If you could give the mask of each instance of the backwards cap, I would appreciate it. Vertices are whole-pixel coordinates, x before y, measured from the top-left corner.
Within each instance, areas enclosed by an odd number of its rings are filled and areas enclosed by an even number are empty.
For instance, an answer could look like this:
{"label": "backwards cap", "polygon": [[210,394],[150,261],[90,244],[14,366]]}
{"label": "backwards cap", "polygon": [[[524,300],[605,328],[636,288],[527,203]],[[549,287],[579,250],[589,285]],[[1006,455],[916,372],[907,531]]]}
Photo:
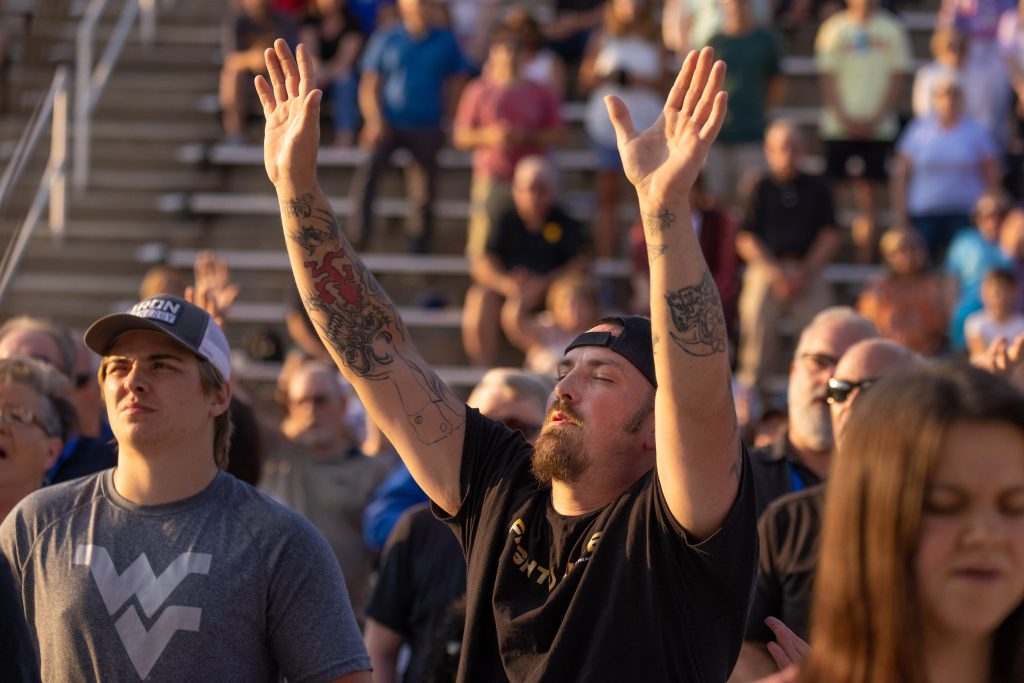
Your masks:
{"label": "backwards cap", "polygon": [[84,337],[85,344],[93,351],[100,355],[106,355],[117,338],[128,331],[147,330],[165,334],[200,358],[210,362],[221,374],[225,380],[231,379],[230,348],[224,333],[204,309],[177,297],[166,295],[157,295],[135,304],[128,312],[107,315],[94,322],[87,330]]}
{"label": "backwards cap", "polygon": [[614,316],[600,319],[597,324],[617,324],[623,329],[617,334],[606,331],[587,331],[578,336],[565,348],[565,354],[575,348],[583,346],[595,346],[607,348],[623,357],[645,376],[652,386],[657,387],[654,363],[651,324],[649,319],[639,316]]}

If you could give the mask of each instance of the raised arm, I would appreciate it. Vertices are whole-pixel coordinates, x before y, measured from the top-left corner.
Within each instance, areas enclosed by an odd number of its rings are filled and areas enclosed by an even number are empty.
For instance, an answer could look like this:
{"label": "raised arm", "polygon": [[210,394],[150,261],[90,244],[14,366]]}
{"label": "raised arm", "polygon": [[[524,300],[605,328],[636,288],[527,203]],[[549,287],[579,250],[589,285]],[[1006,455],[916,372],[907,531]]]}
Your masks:
{"label": "raised arm", "polygon": [[287,247],[296,283],[306,308],[323,341],[346,378],[352,383],[369,413],[396,448],[416,480],[432,500],[452,515],[458,511],[461,453],[464,434],[465,406],[421,359],[391,301],[346,241],[316,178],[321,91],[313,88],[316,70],[307,49],[300,45],[297,62],[282,39],[264,54],[272,86],[260,75],[255,82],[266,116],[265,151],[266,170],[278,194]]}
{"label": "raised arm", "polygon": [[648,247],[651,281],[651,315],[658,389],[655,402],[656,464],[666,501],[675,519],[697,538],[705,538],[721,526],[737,494],[742,465],[739,436],[732,396],[724,315],[719,296],[692,227],[688,194],[726,114],[726,95],[722,90],[726,64],[713,61],[712,49],[688,54],[657,122],[646,131],[636,132],[626,106],[616,97],[607,98],[626,175],[637,190]]}

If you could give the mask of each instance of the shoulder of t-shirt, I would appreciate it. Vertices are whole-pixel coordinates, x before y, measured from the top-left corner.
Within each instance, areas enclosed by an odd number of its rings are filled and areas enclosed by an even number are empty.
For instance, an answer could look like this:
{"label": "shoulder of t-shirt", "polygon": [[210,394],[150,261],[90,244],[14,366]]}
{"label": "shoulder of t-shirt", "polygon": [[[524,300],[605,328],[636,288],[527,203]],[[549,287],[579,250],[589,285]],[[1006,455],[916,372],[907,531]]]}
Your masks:
{"label": "shoulder of t-shirt", "polygon": [[5,533],[12,531],[8,525],[14,526],[13,532],[25,538],[29,543],[25,556],[31,555],[31,550],[37,539],[44,534],[46,530],[71,518],[79,511],[91,507],[96,500],[103,497],[101,479],[107,471],[103,471],[95,474],[48,486],[31,493],[20,501],[9,514],[3,525]]}

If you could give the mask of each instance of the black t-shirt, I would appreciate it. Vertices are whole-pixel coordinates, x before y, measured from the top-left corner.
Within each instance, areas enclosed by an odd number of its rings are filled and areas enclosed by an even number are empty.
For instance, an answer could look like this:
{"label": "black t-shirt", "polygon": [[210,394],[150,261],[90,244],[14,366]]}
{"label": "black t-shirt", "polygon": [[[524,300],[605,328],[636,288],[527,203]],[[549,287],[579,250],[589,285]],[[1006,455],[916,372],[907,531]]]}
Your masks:
{"label": "black t-shirt", "polygon": [[448,520],[462,542],[468,561],[467,619],[459,681],[725,681],[737,659],[755,576],[757,547],[750,466],[745,465],[737,500],[720,530],[701,543],[692,546],[666,505],[655,470],[643,476],[615,501],[599,511],[576,517],[562,517],[552,508],[550,488],[540,486],[530,472],[531,447],[515,432],[469,409],[461,471],[462,503],[459,513]]}
{"label": "black t-shirt", "polygon": [[799,491],[821,483],[821,478],[815,473],[800,462],[792,445],[788,438],[788,431],[784,431],[770,446],[751,451],[750,456],[755,492],[756,506],[756,515],[759,520],[770,503],[787,493]]}
{"label": "black t-shirt", "polygon": [[831,189],[822,178],[801,173],[790,182],[780,183],[767,174],[759,180],[751,194],[742,229],[757,236],[772,255],[778,258],[802,259],[806,256],[815,238],[822,229],[836,226],[833,194]]}
{"label": "black t-shirt", "polygon": [[323,27],[323,20],[318,16],[311,16],[304,21],[304,25],[312,29],[315,33],[319,41],[319,59],[325,63],[333,59],[340,48],[342,40],[351,34],[364,35],[359,19],[347,4],[341,9],[342,19],[340,31],[333,35],[327,35]]}
{"label": "black t-shirt", "polygon": [[748,621],[746,639],[765,643],[775,640],[774,634],[763,622],[769,615],[778,618],[803,639],[807,639],[813,580],[819,554],[825,485],[817,485],[805,490],[783,496],[768,506],[758,523],[760,546],[759,570],[756,589]]}
{"label": "black t-shirt", "polygon": [[530,232],[512,206],[499,215],[496,228],[490,232],[486,252],[495,257],[507,271],[518,266],[537,274],[547,274],[564,265],[583,251],[588,245],[588,237],[582,225],[555,205],[549,212],[548,219],[540,232]]}
{"label": "black t-shirt", "polygon": [[368,617],[401,634],[409,641],[411,653],[409,666],[402,681],[422,681],[424,658],[438,625],[447,613],[453,601],[464,593],[466,584],[465,560],[457,539],[446,525],[433,517],[426,503],[411,508],[402,515],[392,531],[385,547],[378,580],[366,611]]}

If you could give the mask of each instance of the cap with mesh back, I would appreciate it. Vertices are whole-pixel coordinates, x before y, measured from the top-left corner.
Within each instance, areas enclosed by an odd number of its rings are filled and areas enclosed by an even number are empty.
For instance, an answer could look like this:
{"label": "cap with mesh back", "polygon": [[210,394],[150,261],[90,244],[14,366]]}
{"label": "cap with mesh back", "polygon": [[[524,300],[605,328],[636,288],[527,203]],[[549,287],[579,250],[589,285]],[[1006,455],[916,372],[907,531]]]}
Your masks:
{"label": "cap with mesh back", "polygon": [[94,322],[87,330],[84,337],[85,344],[97,354],[106,355],[117,338],[128,331],[147,330],[165,334],[202,359],[209,361],[221,373],[225,380],[231,379],[230,347],[223,332],[213,319],[204,309],[177,297],[166,295],[157,295],[135,304],[128,312],[107,315]]}
{"label": "cap with mesh back", "polygon": [[657,387],[654,363],[651,324],[649,319],[639,316],[614,316],[600,319],[597,324],[613,324],[621,326],[622,330],[618,333],[589,331],[579,335],[565,348],[565,354],[575,348],[583,346],[595,346],[607,348],[624,358],[640,371],[653,386]]}

